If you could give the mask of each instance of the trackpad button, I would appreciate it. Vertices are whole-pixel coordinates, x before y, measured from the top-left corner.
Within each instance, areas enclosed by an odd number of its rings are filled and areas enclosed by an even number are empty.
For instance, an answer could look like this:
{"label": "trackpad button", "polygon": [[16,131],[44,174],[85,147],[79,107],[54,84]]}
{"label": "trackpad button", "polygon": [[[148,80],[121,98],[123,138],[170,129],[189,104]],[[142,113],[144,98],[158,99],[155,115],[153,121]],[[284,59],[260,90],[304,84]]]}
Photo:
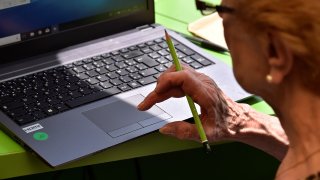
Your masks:
{"label": "trackpad button", "polygon": [[[143,101],[144,97],[140,94],[125,98],[127,99],[117,101],[94,109],[84,112],[82,114],[104,131],[114,137],[122,135],[133,131],[142,128],[149,123],[143,123],[139,124],[138,122],[147,122],[147,121],[155,118],[158,123],[163,120],[168,119],[167,116],[171,117],[165,112],[157,106],[153,106],[152,108],[147,111],[139,111],[136,107],[139,103]],[[150,122],[151,125],[156,122]]]}
{"label": "trackpad button", "polygon": [[116,130],[109,132],[107,133],[114,138],[118,137],[125,134],[129,133],[142,128],[142,126],[136,123]]}

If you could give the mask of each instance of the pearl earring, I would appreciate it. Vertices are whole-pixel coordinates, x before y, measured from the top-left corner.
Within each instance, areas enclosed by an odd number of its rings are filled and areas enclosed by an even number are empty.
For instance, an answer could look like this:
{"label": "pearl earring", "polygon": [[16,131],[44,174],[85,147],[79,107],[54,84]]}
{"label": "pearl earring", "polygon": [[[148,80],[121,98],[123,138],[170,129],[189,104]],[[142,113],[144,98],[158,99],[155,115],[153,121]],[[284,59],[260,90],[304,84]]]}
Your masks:
{"label": "pearl earring", "polygon": [[266,77],[266,81],[269,83],[272,83],[273,79],[273,78],[269,73]]}

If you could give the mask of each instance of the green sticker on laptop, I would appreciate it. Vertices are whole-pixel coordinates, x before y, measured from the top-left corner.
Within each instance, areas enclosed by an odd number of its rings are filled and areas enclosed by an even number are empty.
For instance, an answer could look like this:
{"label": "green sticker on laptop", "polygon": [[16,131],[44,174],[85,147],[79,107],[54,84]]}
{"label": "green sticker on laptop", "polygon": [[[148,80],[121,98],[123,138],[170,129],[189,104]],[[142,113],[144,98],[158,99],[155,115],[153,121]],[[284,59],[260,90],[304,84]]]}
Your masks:
{"label": "green sticker on laptop", "polygon": [[38,141],[44,141],[48,139],[48,134],[44,132],[37,132],[33,134],[33,138]]}

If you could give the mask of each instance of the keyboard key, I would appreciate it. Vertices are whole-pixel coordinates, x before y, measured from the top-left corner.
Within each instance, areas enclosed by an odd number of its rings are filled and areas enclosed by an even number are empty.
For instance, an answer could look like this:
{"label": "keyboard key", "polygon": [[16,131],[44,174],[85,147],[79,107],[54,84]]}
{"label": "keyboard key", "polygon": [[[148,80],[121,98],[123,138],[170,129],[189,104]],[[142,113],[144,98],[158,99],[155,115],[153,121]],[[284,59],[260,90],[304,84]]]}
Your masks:
{"label": "keyboard key", "polygon": [[163,65],[158,65],[160,66],[156,66],[155,69],[160,72],[164,72],[167,68]]}
{"label": "keyboard key", "polygon": [[125,60],[125,63],[130,66],[136,65],[137,63],[132,59],[128,59],[130,60]]}
{"label": "keyboard key", "polygon": [[64,104],[56,104],[55,107],[59,112],[61,112],[65,111],[69,109],[69,107],[68,107]]}
{"label": "keyboard key", "polygon": [[141,75],[145,77],[148,76],[153,75],[159,72],[153,68],[150,69],[147,69],[140,72]]}
{"label": "keyboard key", "polygon": [[129,73],[133,73],[138,71],[139,70],[135,67],[129,66],[131,67],[127,67],[126,69]]}
{"label": "keyboard key", "polygon": [[132,79],[133,78],[129,77],[129,75],[125,75],[127,76],[122,76],[119,78],[122,82],[126,83],[131,81]]}
{"label": "keyboard key", "polygon": [[91,58],[95,61],[97,61],[102,59],[102,56],[95,56]]}
{"label": "keyboard key", "polygon": [[176,50],[177,49],[185,54],[189,56],[195,54],[195,52],[191,50],[185,46],[184,46],[180,44],[176,46]]}
{"label": "keyboard key", "polygon": [[169,62],[166,58],[162,57],[158,58],[155,60],[161,64],[163,64]]}
{"label": "keyboard key", "polygon": [[122,69],[128,66],[125,62],[116,62],[115,65],[117,67],[120,69]]}
{"label": "keyboard key", "polygon": [[198,62],[200,62],[206,59],[201,56],[197,54],[194,55],[190,57]]}
{"label": "keyboard key", "polygon": [[21,116],[25,114],[26,113],[26,109],[22,107],[21,108],[15,109],[9,111],[9,115],[13,118],[16,118]]}
{"label": "keyboard key", "polygon": [[146,44],[142,43],[142,44],[137,45],[137,47],[142,48],[146,47]]}
{"label": "keyboard key", "polygon": [[160,77],[161,73],[157,73],[159,74],[156,74],[152,77],[155,77],[157,79]]}
{"label": "keyboard key", "polygon": [[105,53],[100,55],[102,56],[100,57],[107,58],[111,56],[109,53]]}
{"label": "keyboard key", "polygon": [[43,112],[44,111],[34,111],[36,112],[32,112],[32,116],[33,115],[38,119],[42,119],[48,116],[48,115]]}
{"label": "keyboard key", "polygon": [[198,69],[202,67],[203,67],[200,63],[196,62],[194,62],[189,65],[195,69]]}
{"label": "keyboard key", "polygon": [[142,78],[142,76],[137,73],[134,73],[129,75],[132,79],[137,80]]}
{"label": "keyboard key", "polygon": [[[68,94],[61,94],[57,97],[60,99],[64,101],[69,101],[67,100],[71,99],[71,96]],[[38,101],[37,105],[39,103]],[[41,104],[38,105],[41,106]]]}
{"label": "keyboard key", "polygon": [[106,74],[110,79],[113,79],[119,77],[119,74],[115,72],[110,72]]}
{"label": "keyboard key", "polygon": [[169,52],[165,49],[163,49],[157,52],[162,56],[165,56],[169,54]]}
{"label": "keyboard key", "polygon": [[128,85],[132,88],[142,87],[141,86],[141,85],[135,81],[131,82],[129,82]]}
{"label": "keyboard key", "polygon": [[111,83],[107,82],[103,82],[99,83],[100,86],[105,89],[109,88],[113,86]]}
{"label": "keyboard key", "polygon": [[66,87],[71,91],[73,91],[79,88],[76,84],[68,84]]}
{"label": "keyboard key", "polygon": [[152,83],[157,81],[157,79],[151,76],[144,78],[138,81],[140,84],[145,85]]}
{"label": "keyboard key", "polygon": [[143,55],[143,53],[139,50],[134,50],[136,51],[131,51],[127,53],[123,54],[123,57],[127,59],[129,59],[137,57]]}
{"label": "keyboard key", "polygon": [[124,61],[125,60],[122,56],[118,55],[119,56],[115,56],[111,58],[113,59],[117,62]]}
{"label": "keyboard key", "polygon": [[142,52],[146,54],[152,53],[153,51],[149,48],[144,48],[140,50],[142,51]]}
{"label": "keyboard key", "polygon": [[157,38],[159,39],[155,39],[154,42],[158,43],[158,44],[163,42],[164,40],[161,38]]}
{"label": "keyboard key", "polygon": [[13,101],[15,102],[11,102],[2,106],[2,108],[6,110],[10,110],[22,107],[25,105],[21,102],[19,101]]}
{"label": "keyboard key", "polygon": [[95,78],[89,78],[91,79],[87,79],[87,82],[91,84],[92,85],[96,84],[100,81]]}
{"label": "keyboard key", "polygon": [[136,64],[138,65],[134,66],[140,70],[143,70],[148,68],[146,65],[142,64]]}
{"label": "keyboard key", "polygon": [[113,64],[115,61],[113,59],[109,58],[105,59],[104,58],[103,62],[108,65]]}
{"label": "keyboard key", "polygon": [[148,54],[152,59],[156,59],[160,57],[160,53],[159,55],[157,52],[153,52]]}
{"label": "keyboard key", "polygon": [[16,119],[15,118],[15,122],[20,125],[24,125],[32,122],[36,120],[34,117],[35,116],[29,115],[25,115],[20,117]]}
{"label": "keyboard key", "polygon": [[108,65],[104,67],[109,71],[113,71],[119,69],[114,65]]}
{"label": "keyboard key", "polygon": [[85,71],[86,71],[83,67],[79,66],[72,69],[72,70],[77,73],[81,73]]}
{"label": "keyboard key", "polygon": [[79,92],[85,95],[90,94],[94,92],[95,91],[89,88],[81,88],[80,87]]}
{"label": "keyboard key", "polygon": [[93,62],[94,66],[97,67],[101,67],[105,65],[105,63],[101,60]]}
{"label": "keyboard key", "polygon": [[115,86],[117,86],[123,83],[120,79],[116,78],[117,79],[111,79],[110,82],[112,84]]}
{"label": "keyboard key", "polygon": [[98,76],[100,74],[94,69],[92,70],[91,70],[85,73],[89,76],[92,77]]}
{"label": "keyboard key", "polygon": [[124,92],[125,91],[127,91],[131,89],[131,87],[126,84],[121,84],[123,85],[118,86],[119,89]]}
{"label": "keyboard key", "polygon": [[137,61],[144,64],[149,67],[153,67],[159,65],[159,63],[157,61],[146,55],[136,58],[136,62]]}
{"label": "keyboard key", "polygon": [[[90,85],[85,81],[78,81],[76,84],[77,86],[81,88],[87,87]],[[64,92],[60,90],[60,91],[57,92],[62,93],[63,92],[64,94]],[[99,75],[97,78],[98,80]],[[61,87],[60,86],[60,88],[61,88]]]}
{"label": "keyboard key", "polygon": [[192,64],[190,63],[195,62],[193,61],[195,60],[190,57],[186,57],[182,58],[182,61],[188,64]]}
{"label": "keyboard key", "polygon": [[150,49],[154,50],[152,51],[157,51],[163,49],[161,47],[157,45],[152,45],[154,46],[150,46]]}
{"label": "keyboard key", "polygon": [[124,69],[118,69],[120,70],[116,70],[116,74],[117,73],[121,76],[127,75],[129,72]]}
{"label": "keyboard key", "polygon": [[101,92],[103,92],[109,95],[109,96],[117,94],[121,92],[117,87],[113,87],[113,88],[106,89]]}
{"label": "keyboard key", "polygon": [[107,75],[102,75],[95,77],[101,82],[107,81],[109,78]]}
{"label": "keyboard key", "polygon": [[206,59],[202,58],[198,59],[197,61],[204,66],[207,66],[212,64],[214,63]]}
{"label": "keyboard key", "polygon": [[46,114],[50,116],[51,115],[57,114],[59,112],[56,108],[52,107],[47,107],[49,108],[45,108],[43,109]]}
{"label": "keyboard key", "polygon": [[82,61],[87,64],[88,63],[94,62],[93,61],[93,59],[89,58],[85,59]]}
{"label": "keyboard key", "polygon": [[91,63],[89,63],[82,66],[82,67],[89,71],[90,70],[94,69],[96,67]]}
{"label": "keyboard key", "polygon": [[172,62],[167,62],[169,63],[165,63],[164,66],[168,68],[172,66]]}
{"label": "keyboard key", "polygon": [[139,49],[135,46],[131,46],[130,48],[129,46],[129,50],[133,51]]}
{"label": "keyboard key", "polygon": [[84,80],[82,79],[86,79],[90,77],[88,75],[84,73],[81,73],[76,75],[78,78]]}
{"label": "keyboard key", "polygon": [[95,71],[101,75],[106,73],[109,71],[103,67],[99,67],[101,68],[96,68]]}
{"label": "keyboard key", "polygon": [[115,51],[111,52],[112,55],[115,56],[120,54],[119,51]]}
{"label": "keyboard key", "polygon": [[73,91],[69,92],[69,95],[73,98],[77,98],[82,96],[82,92],[81,94],[78,90]]}

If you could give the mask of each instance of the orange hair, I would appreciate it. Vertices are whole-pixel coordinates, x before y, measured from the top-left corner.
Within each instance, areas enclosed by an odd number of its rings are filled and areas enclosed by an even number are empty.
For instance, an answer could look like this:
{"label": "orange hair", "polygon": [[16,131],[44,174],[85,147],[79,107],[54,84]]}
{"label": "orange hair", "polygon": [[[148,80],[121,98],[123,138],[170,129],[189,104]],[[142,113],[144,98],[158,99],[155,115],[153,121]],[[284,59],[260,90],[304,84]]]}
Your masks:
{"label": "orange hair", "polygon": [[247,22],[253,33],[266,33],[271,30],[277,34],[293,53],[295,60],[295,65],[304,85],[310,89],[315,90],[317,94],[320,94],[320,0],[240,0],[235,4],[237,4],[236,10],[238,14],[239,18],[243,18],[243,22]]}

